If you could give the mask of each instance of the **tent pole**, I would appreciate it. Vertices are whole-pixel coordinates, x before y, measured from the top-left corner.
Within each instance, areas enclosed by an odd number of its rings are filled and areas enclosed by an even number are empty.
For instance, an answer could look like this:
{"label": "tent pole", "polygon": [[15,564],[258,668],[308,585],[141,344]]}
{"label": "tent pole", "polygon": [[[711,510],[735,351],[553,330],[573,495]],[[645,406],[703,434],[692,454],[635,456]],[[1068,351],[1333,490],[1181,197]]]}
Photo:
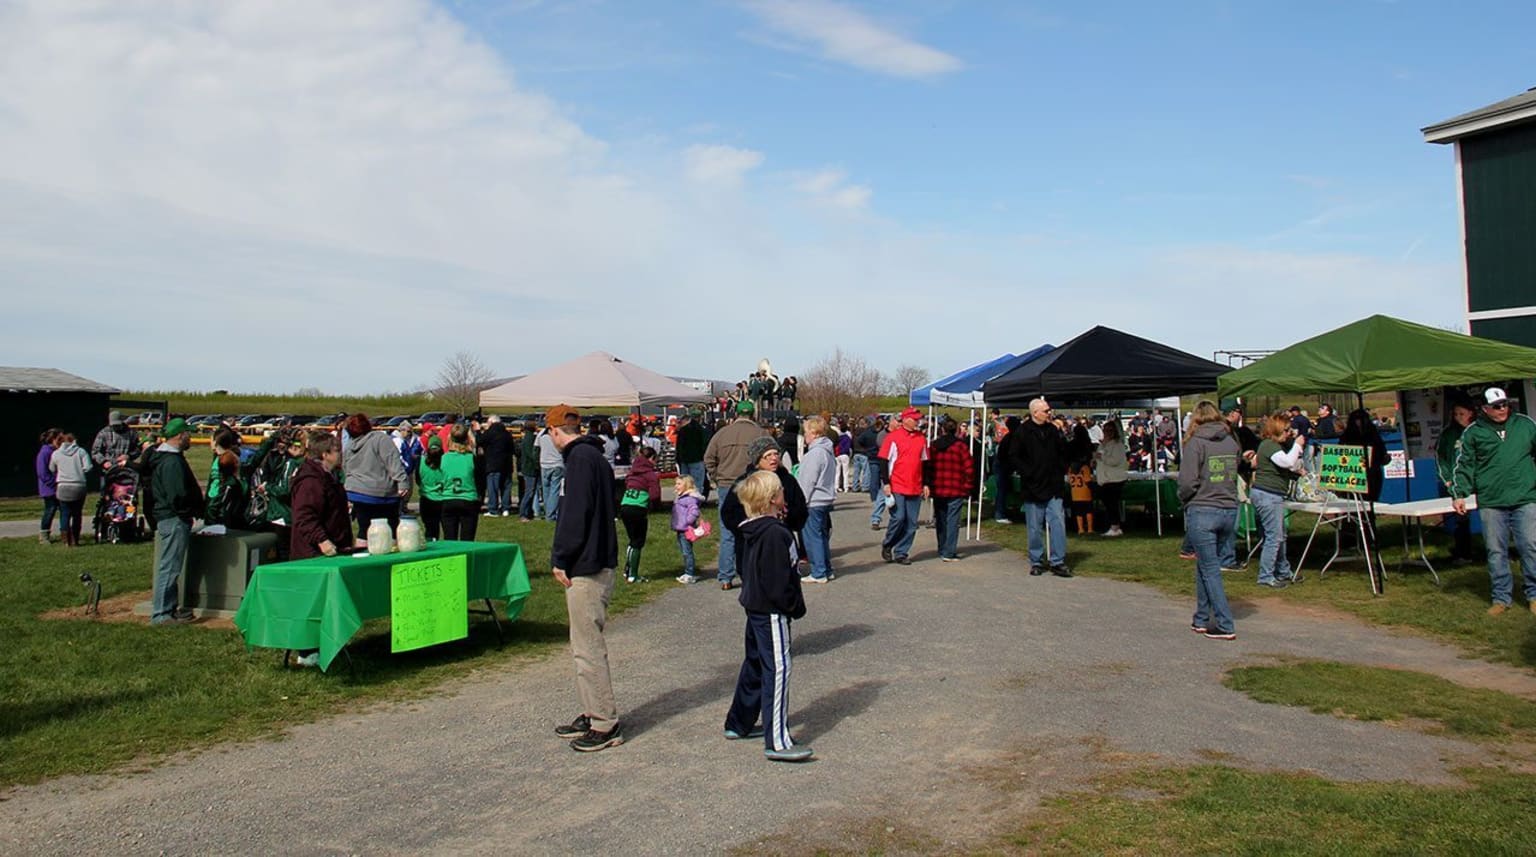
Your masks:
{"label": "tent pole", "polygon": [[[975,456],[976,443],[974,430],[975,424],[975,410],[973,406],[968,413],[968,447],[972,453],[974,462]],[[967,496],[966,511],[966,526],[967,536],[969,539],[972,515],[972,505],[969,496]]]}

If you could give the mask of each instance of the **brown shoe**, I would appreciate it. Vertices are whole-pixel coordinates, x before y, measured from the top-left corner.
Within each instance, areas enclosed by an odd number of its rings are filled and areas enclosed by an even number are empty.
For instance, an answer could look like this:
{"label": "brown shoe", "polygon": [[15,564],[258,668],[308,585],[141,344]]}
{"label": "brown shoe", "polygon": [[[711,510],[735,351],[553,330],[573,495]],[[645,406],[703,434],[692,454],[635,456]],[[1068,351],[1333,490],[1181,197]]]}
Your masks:
{"label": "brown shoe", "polygon": [[1501,615],[1509,609],[1510,605],[1502,603],[1495,603],[1488,608],[1487,613],[1490,616],[1496,616]]}

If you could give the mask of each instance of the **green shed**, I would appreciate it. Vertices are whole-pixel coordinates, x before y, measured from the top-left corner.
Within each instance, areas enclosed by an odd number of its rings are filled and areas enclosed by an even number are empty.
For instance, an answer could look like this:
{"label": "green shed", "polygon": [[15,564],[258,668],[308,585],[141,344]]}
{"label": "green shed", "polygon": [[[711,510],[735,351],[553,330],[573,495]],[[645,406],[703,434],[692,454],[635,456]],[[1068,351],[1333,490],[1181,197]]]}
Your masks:
{"label": "green shed", "polygon": [[1453,144],[1463,230],[1468,324],[1471,334],[1536,348],[1536,239],[1536,145],[1536,88],[1506,99],[1421,129],[1427,143]]}
{"label": "green shed", "polygon": [[0,436],[0,449],[5,450],[0,465],[0,496],[13,497],[36,495],[34,464],[41,433],[51,427],[73,432],[81,444],[88,448],[96,433],[107,424],[111,397],[122,391],[54,368],[0,367]]}

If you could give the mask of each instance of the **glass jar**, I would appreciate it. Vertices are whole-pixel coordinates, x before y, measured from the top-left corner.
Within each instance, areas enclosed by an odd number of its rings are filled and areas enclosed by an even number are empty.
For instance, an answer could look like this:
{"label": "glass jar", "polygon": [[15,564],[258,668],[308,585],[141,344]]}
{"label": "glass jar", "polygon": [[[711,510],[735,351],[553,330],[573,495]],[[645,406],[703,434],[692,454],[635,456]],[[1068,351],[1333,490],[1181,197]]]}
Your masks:
{"label": "glass jar", "polygon": [[366,532],[367,549],[370,555],[379,555],[391,553],[394,549],[394,537],[387,519],[375,519],[370,524]]}
{"label": "glass jar", "polygon": [[425,545],[424,531],[417,518],[403,515],[396,530],[397,546],[399,551],[408,553],[422,550]]}

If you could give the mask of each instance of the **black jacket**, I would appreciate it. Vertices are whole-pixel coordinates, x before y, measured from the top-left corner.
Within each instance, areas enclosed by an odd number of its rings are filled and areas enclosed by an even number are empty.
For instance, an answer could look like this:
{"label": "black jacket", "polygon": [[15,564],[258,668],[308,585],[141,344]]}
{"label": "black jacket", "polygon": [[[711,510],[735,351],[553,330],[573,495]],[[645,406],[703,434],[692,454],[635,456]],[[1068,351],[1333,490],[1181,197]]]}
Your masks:
{"label": "black jacket", "polygon": [[488,425],[480,440],[483,452],[486,473],[512,474],[515,456],[514,439],[501,422]]}
{"label": "black jacket", "polygon": [[791,558],[793,536],[783,524],[773,517],[760,517],[741,524],[738,531],[738,569],[743,585],[738,601],[746,611],[759,614],[777,613],[796,619],[802,618],[806,611],[799,574]]}
{"label": "black jacket", "polygon": [[870,459],[876,458],[878,451],[878,433],[873,426],[864,429],[856,435],[853,444],[853,452],[857,455],[863,455]]}
{"label": "black jacket", "polygon": [[1052,423],[1037,424],[1033,420],[1023,421],[1017,431],[1011,431],[1005,440],[1012,441],[1009,451],[1014,472],[1020,476],[1023,499],[1032,502],[1045,502],[1061,496],[1065,489],[1065,478],[1068,462],[1068,444],[1061,431]]}
{"label": "black jacket", "polygon": [[603,570],[617,568],[617,539],[615,521],[614,473],[602,453],[602,442],[599,438],[583,435],[572,440],[561,453],[565,463],[564,481],[551,553],[551,567],[564,570],[568,576],[597,575]]}
{"label": "black jacket", "polygon": [[[792,532],[799,532],[804,526],[808,518],[808,505],[803,490],[788,468],[782,465],[775,472],[779,478],[785,498],[786,514],[783,523]],[[732,533],[736,533],[747,516],[738,496],[733,490],[722,502],[720,508],[720,520]],[[756,470],[755,464],[741,475],[734,484],[739,484]],[[740,554],[741,541],[737,540],[737,547]]]}

